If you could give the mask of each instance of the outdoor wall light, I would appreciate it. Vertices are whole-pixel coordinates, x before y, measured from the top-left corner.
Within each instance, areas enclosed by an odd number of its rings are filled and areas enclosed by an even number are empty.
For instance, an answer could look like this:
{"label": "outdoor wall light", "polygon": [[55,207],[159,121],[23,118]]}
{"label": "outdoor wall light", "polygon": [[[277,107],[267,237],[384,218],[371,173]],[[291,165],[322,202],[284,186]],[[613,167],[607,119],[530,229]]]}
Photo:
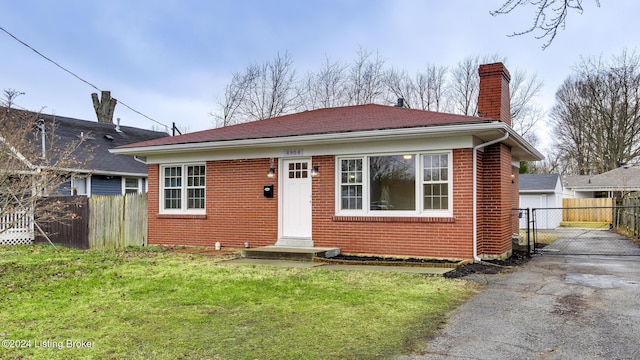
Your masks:
{"label": "outdoor wall light", "polygon": [[311,176],[313,177],[317,177],[319,174],[319,168],[316,164],[316,166],[313,166],[311,172]]}
{"label": "outdoor wall light", "polygon": [[515,176],[516,175],[512,174],[511,175],[512,184],[516,183],[515,182]]}
{"label": "outdoor wall light", "polygon": [[275,175],[274,160],[272,157],[270,160],[270,167],[267,173],[267,177],[270,178],[274,178]]}

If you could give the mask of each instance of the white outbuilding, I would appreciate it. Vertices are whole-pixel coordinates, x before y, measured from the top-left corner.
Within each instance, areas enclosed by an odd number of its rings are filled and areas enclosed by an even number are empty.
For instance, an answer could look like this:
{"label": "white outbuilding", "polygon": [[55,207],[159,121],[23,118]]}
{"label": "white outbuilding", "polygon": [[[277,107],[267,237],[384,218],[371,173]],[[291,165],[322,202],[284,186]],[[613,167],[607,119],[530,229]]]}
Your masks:
{"label": "white outbuilding", "polygon": [[[559,174],[521,174],[519,184],[519,201],[521,209],[535,209],[535,214],[531,213],[536,222],[536,228],[541,229],[553,229],[559,227],[562,220],[562,211],[563,187]],[[526,228],[526,216],[520,217],[520,228]]]}

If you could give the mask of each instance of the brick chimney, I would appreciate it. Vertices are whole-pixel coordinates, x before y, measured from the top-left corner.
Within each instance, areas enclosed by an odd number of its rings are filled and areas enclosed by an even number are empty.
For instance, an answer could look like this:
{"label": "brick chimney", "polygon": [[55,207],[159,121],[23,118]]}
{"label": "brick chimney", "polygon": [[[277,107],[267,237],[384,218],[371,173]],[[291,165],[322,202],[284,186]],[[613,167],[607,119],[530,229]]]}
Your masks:
{"label": "brick chimney", "polygon": [[510,95],[509,90],[510,74],[502,62],[487,64],[480,65],[478,70],[480,78],[478,101],[478,116],[489,118],[500,120],[511,126],[510,103]]}

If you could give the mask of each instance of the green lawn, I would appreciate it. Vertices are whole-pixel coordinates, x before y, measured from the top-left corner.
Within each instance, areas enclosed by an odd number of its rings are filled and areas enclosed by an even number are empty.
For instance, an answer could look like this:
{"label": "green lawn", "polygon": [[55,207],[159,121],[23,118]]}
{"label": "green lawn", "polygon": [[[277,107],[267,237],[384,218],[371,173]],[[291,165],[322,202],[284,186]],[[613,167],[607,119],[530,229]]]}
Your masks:
{"label": "green lawn", "polygon": [[607,222],[583,222],[575,221],[571,222],[567,221],[563,221],[560,225],[562,227],[586,228],[596,228],[609,229],[611,223]]}
{"label": "green lawn", "polygon": [[[536,231],[537,235],[535,239],[534,239],[532,235],[531,242],[535,241],[538,245],[539,244],[549,245],[560,237],[558,234],[552,232],[548,232],[544,230],[538,230]],[[520,236],[525,239],[526,239],[526,231],[524,230],[520,230]]]}
{"label": "green lawn", "polygon": [[338,271],[282,267],[235,265],[202,255],[180,253],[154,248],[102,251],[56,250],[48,246],[0,246],[0,359],[67,359],[71,358],[134,359],[366,359],[391,358],[399,354],[419,350],[424,338],[438,328],[449,312],[476,291],[476,285],[469,282],[412,274],[357,271]]}

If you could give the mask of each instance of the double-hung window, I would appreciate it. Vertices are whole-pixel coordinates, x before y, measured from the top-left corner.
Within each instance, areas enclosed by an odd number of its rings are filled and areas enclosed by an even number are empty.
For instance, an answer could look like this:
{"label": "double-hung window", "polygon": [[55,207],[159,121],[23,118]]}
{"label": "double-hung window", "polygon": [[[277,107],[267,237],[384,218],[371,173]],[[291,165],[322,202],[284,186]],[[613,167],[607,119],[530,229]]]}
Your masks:
{"label": "double-hung window", "polygon": [[427,155],[423,155],[423,210],[445,210],[449,209],[450,188],[449,179],[449,166],[448,155],[444,154],[431,154]]}
{"label": "double-hung window", "polygon": [[140,180],[137,178],[126,177],[123,179],[124,185],[124,193],[127,194],[135,194],[141,192],[140,189]]}
{"label": "double-hung window", "polygon": [[164,166],[161,170],[161,212],[170,213],[190,213],[203,214],[205,211],[205,165],[196,164],[194,165],[186,165]]}
{"label": "double-hung window", "polygon": [[340,190],[342,195],[340,200],[342,209],[354,210],[362,209],[363,193],[363,161],[360,157],[359,159],[343,159],[340,164]]}
{"label": "double-hung window", "polygon": [[338,157],[337,185],[338,191],[336,202],[337,214],[343,214],[381,216],[450,216],[452,212],[451,189],[451,152],[435,152],[433,153],[383,154],[376,154],[353,157]]}

